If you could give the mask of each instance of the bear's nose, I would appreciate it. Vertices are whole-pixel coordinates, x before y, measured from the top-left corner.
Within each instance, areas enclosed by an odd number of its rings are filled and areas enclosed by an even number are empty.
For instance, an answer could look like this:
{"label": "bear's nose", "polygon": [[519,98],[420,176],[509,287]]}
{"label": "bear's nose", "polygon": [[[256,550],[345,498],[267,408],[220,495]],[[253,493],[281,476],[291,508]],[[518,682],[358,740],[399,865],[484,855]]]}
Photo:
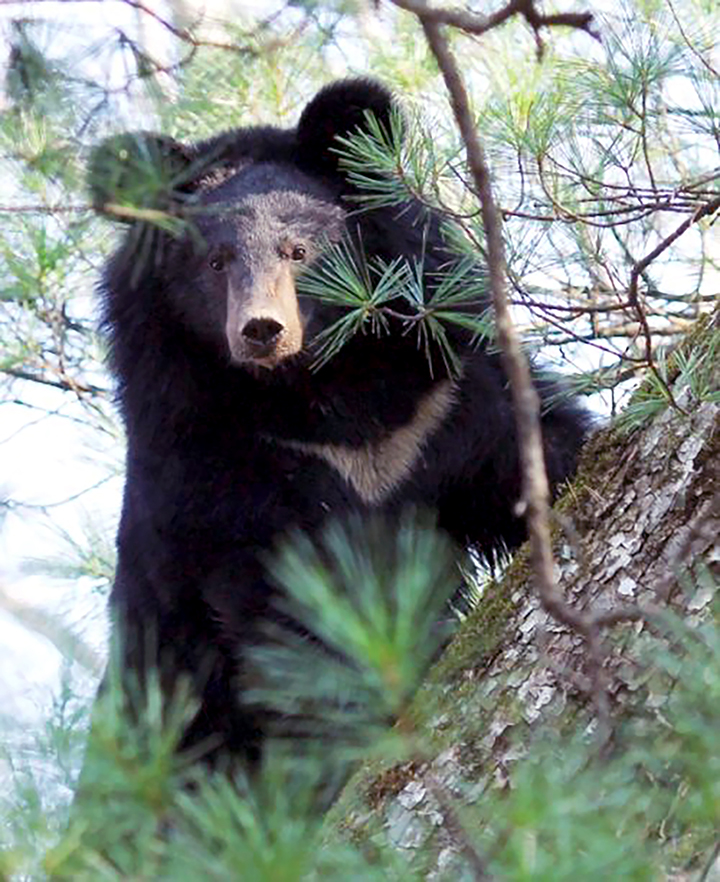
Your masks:
{"label": "bear's nose", "polygon": [[242,331],[243,336],[252,344],[265,347],[273,343],[283,330],[283,325],[273,319],[254,318],[247,322]]}

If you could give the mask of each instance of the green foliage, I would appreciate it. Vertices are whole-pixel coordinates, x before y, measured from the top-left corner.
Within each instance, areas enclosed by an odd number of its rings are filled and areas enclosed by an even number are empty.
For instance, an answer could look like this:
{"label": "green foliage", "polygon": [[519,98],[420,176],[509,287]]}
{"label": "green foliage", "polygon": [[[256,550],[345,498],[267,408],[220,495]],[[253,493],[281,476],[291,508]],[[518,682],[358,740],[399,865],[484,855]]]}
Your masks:
{"label": "green foliage", "polygon": [[162,859],[160,834],[164,820],[172,811],[178,792],[187,782],[182,776],[185,760],[179,757],[177,749],[182,732],[197,710],[185,683],[176,684],[175,694],[168,700],[162,696],[157,679],[150,672],[148,687],[140,694],[139,684],[123,684],[132,692],[137,718],[128,709],[117,666],[113,664],[103,693],[93,709],[92,729],[69,828],[61,841],[48,855],[45,862],[48,873],[55,878],[119,879],[144,875]]}
{"label": "green foliage", "polygon": [[490,865],[495,877],[512,882],[569,882],[581,877],[592,879],[621,879],[636,882],[657,879],[648,843],[645,839],[646,825],[656,812],[652,793],[640,787],[633,769],[624,763],[601,764],[593,761],[588,743],[580,742],[537,744],[528,758],[519,765],[513,777],[513,789],[501,799],[490,797],[480,811],[493,832],[485,836],[489,853],[499,852]]}
{"label": "green foliage", "polygon": [[350,137],[338,137],[336,151],[342,168],[346,170],[349,181],[362,192],[352,198],[364,209],[387,206],[401,206],[411,194],[422,192],[423,185],[435,175],[436,164],[428,151],[422,148],[428,145],[415,128],[413,136],[408,137],[406,118],[398,108],[394,107],[391,112],[388,129],[373,113],[365,111],[365,127]]}
{"label": "green foliage", "polygon": [[[273,576],[288,594],[278,608],[301,628],[267,627],[271,642],[253,649],[251,656],[260,684],[249,690],[248,701],[277,709],[280,725],[296,716],[302,724],[337,745],[359,743],[367,749],[391,720],[402,716],[418,686],[420,678],[449,635],[450,620],[442,628],[443,608],[461,585],[455,552],[448,541],[429,527],[421,529],[406,515],[397,526],[381,519],[370,523],[356,522],[346,530],[330,525],[319,548],[300,535],[287,546],[272,567]],[[307,641],[305,630],[315,634],[320,642]]]}
{"label": "green foliage", "polygon": [[[418,263],[366,261],[359,246],[338,245],[300,283],[304,291],[341,307],[341,319],[321,338],[317,363],[324,363],[357,333],[406,332],[458,369],[447,335],[456,327],[492,340],[492,321],[484,313],[483,231],[460,143],[434,63],[412,15],[382,18],[352,2],[298,2],[277,14],[202,31],[178,18],[178,33],[139,16],[102,24],[100,12],[13,23],[0,124],[0,166],[4,178],[0,236],[0,331],[4,405],[84,424],[93,438],[119,439],[97,337],[91,291],[113,235],[88,206],[85,170],[97,142],[129,129],[163,131],[183,141],[207,137],[227,128],[259,122],[291,125],[314,89],[338,73],[374,73],[406,96],[387,131],[370,118],[368,132],[338,143],[338,155],[360,191],[354,210],[399,206],[406,196],[447,212],[452,265],[433,277]],[[29,733],[8,716],[2,719],[2,772],[0,877],[11,879],[221,879],[422,879],[448,839],[432,838],[412,851],[395,849],[378,824],[349,843],[324,828],[321,812],[359,755],[373,755],[384,767],[423,769],[436,755],[412,696],[447,631],[431,627],[458,580],[445,547],[429,530],[412,531],[407,524],[379,536],[331,532],[321,552],[299,539],[277,559],[276,576],[290,591],[286,612],[321,634],[331,653],[287,630],[275,630],[253,659],[254,695],[305,726],[303,748],[277,738],[259,775],[228,780],[190,771],[173,751],[193,705],[182,688],[168,700],[151,681],[139,720],[129,719],[112,682],[96,714],[82,786],[68,826],[68,803],[79,765],[89,709],[69,663],[48,723]],[[720,126],[717,57],[720,10],[715,0],[630,0],[597,23],[604,46],[565,32],[544,32],[545,56],[538,64],[532,36],[520,21],[477,40],[455,39],[503,216],[510,279],[520,320],[546,357],[573,362],[579,389],[615,388],[644,362],[646,346],[625,296],[632,267],[718,192],[717,147]],[[510,789],[499,792],[472,779],[444,788],[445,807],[432,803],[436,826],[448,837],[447,804],[463,822],[445,878],[470,879],[461,837],[500,879],[646,879],[698,869],[715,845],[719,818],[720,651],[716,615],[702,625],[669,619],[647,637],[637,692],[610,759],[598,763],[590,731],[569,739],[552,730],[516,750],[526,757],[509,765]],[[640,297],[657,341],[672,343],[716,296],[716,229],[710,217],[693,225],[640,275]],[[132,151],[96,171],[100,204],[114,203],[147,223],[137,232],[139,260],[151,256],[159,227],[177,231],[182,220],[168,210],[183,175],[162,152]],[[655,345],[655,365],[620,425],[631,429],[668,407],[664,381],[678,381],[680,403],[717,402],[718,335],[667,356]],[[95,528],[84,543],[61,525],[75,559],[47,570],[107,585],[113,561]],[[496,648],[502,628],[494,622],[491,649],[477,650],[472,632],[460,641],[463,658],[477,661]],[[464,694],[482,672],[473,664],[462,683],[435,678],[433,688]],[[8,499],[0,512],[30,511]],[[359,792],[363,817],[376,808]],[[482,755],[483,743],[453,745]],[[453,720],[443,737],[453,744]]]}
{"label": "green foliage", "polygon": [[[406,869],[396,877],[392,852],[370,863],[363,853],[345,843],[320,848],[323,820],[319,807],[327,804],[349,767],[348,743],[365,747],[388,731],[394,717],[404,713],[425,669],[450,632],[436,625],[448,596],[459,580],[454,552],[444,538],[406,516],[397,532],[378,522],[367,529],[357,523],[346,532],[331,527],[319,549],[299,535],[281,551],[273,567],[276,578],[292,591],[282,610],[300,624],[311,623],[326,645],[322,652],[290,630],[270,629],[267,646],[253,653],[251,675],[259,681],[247,700],[259,699],[285,714],[309,717],[309,707],[318,725],[308,729],[305,749],[278,736],[265,757],[262,769],[250,778],[240,769],[231,780],[189,767],[195,757],[175,752],[183,730],[198,709],[185,683],[176,683],[172,697],[164,697],[152,671],[144,688],[124,682],[132,697],[127,702],[116,665],[111,665],[102,694],[93,711],[92,730],[69,826],[45,858],[45,870],[55,879],[195,879],[200,872],[215,880],[238,876],[260,882],[307,879],[408,879]],[[26,861],[22,840],[4,852],[9,873],[18,871]],[[15,798],[29,799],[19,786]],[[36,810],[36,823],[42,823],[43,810]],[[78,719],[67,720],[64,725],[76,727]]]}
{"label": "green foliage", "polygon": [[93,152],[88,172],[88,178],[95,208],[119,219],[129,222],[143,220],[171,233],[179,233],[183,229],[170,213],[176,202],[182,198],[181,191],[182,185],[192,179],[192,166],[175,143],[169,140],[130,133],[109,138]]}
{"label": "green foliage", "polygon": [[289,756],[270,755],[265,774],[252,785],[242,776],[232,782],[221,778],[203,783],[197,793],[181,795],[177,803],[182,818],[162,878],[190,881],[199,877],[220,880],[235,878],[257,882],[294,882],[301,879],[393,879],[383,869],[370,867],[357,850],[346,846],[323,850],[321,843],[322,823],[313,806],[313,789],[307,781],[300,780]]}
{"label": "green foliage", "polygon": [[[322,811],[358,757],[372,752],[390,770],[410,761],[420,782],[437,749],[424,735],[424,709],[410,703],[418,684],[448,633],[436,625],[458,576],[452,548],[423,522],[407,517],[395,531],[380,523],[331,528],[318,548],[299,535],[282,548],[272,564],[275,577],[290,593],[281,610],[300,626],[311,622],[324,647],[300,638],[297,629],[269,628],[267,646],[254,652],[250,676],[257,684],[253,695],[285,718],[255,774],[211,775],[175,752],[181,732],[197,708],[184,683],[178,683],[172,696],[164,698],[152,673],[131,717],[113,673],[95,710],[83,774],[67,830],[49,813],[39,791],[20,769],[13,805],[5,805],[4,870],[11,878],[30,867],[39,847],[60,839],[45,855],[44,870],[58,880],[149,878],[167,880],[242,878],[261,881],[421,879],[438,846],[431,839],[410,852],[397,852],[385,834],[373,833],[372,845],[327,829]],[[629,704],[610,756],[600,756],[591,729],[566,735],[550,724],[536,729],[531,740],[517,746],[521,758],[509,767],[510,790],[487,785],[479,792],[474,780],[435,781],[435,812],[444,826],[452,810],[456,857],[443,879],[470,878],[464,856],[470,848],[483,859],[491,878],[511,880],[571,880],[579,877],[652,880],[665,865],[706,851],[720,820],[720,770],[716,740],[720,725],[720,637],[717,586],[706,569],[696,590],[715,599],[715,613],[696,624],[668,612],[657,618],[635,657],[637,700]],[[59,756],[71,757],[81,741],[76,727],[86,712],[67,692],[49,736]],[[286,741],[289,726],[304,730],[304,740]],[[462,806],[456,796],[463,792],[474,796]],[[387,801],[399,791],[389,785]]]}
{"label": "green foliage", "polygon": [[[90,579],[98,587],[94,589],[106,594],[113,580],[116,563],[116,549],[108,534],[106,527],[95,522],[90,518],[86,518],[83,523],[83,533],[80,539],[58,526],[57,528],[64,542],[64,553],[55,557],[27,558],[23,566],[23,572],[49,575],[56,578],[68,580]],[[111,472],[107,480],[115,476]]]}
{"label": "green foliage", "polygon": [[0,748],[0,771],[4,784],[13,784],[12,791],[3,789],[0,799],[0,815],[4,819],[0,838],[0,879],[40,878],[42,855],[59,840],[65,831],[68,807],[73,791],[87,736],[88,701],[78,698],[78,683],[69,664],[63,667],[60,689],[53,700],[49,715],[41,729],[30,733],[19,723],[2,714],[0,718],[3,734],[3,742]]}
{"label": "green foliage", "polygon": [[619,431],[628,432],[643,426],[666,409],[670,402],[667,391],[669,375],[667,358],[659,354],[655,361],[657,373],[649,373],[640,388],[635,392],[631,401],[618,417],[615,424]]}
{"label": "green foliage", "polygon": [[632,431],[644,425],[667,408],[670,403],[668,389],[671,383],[676,395],[684,395],[690,405],[705,402],[720,403],[720,391],[717,368],[720,345],[720,330],[711,330],[704,334],[700,342],[693,346],[685,345],[667,356],[661,352],[656,359],[656,372],[649,373],[634,394],[630,402],[616,420],[617,429],[622,432]]}
{"label": "green foliage", "polygon": [[661,706],[665,724],[653,739],[644,741],[643,763],[656,781],[665,781],[669,789],[679,797],[672,807],[671,821],[677,835],[684,831],[692,831],[695,838],[700,839],[704,834],[709,842],[720,825],[720,757],[717,734],[720,728],[720,595],[710,573],[706,571],[704,591],[714,594],[712,618],[692,628],[675,616],[667,615],[663,623],[665,633],[673,643],[652,656],[653,675],[663,679],[666,697]]}
{"label": "green foliage", "polygon": [[346,241],[334,246],[330,246],[322,260],[298,279],[298,291],[347,310],[347,314],[320,334],[316,343],[316,366],[320,367],[336,354],[344,344],[368,323],[373,333],[379,334],[388,330],[388,320],[381,307],[398,294],[407,275],[407,264],[399,259],[388,265],[376,260],[369,264],[363,253],[354,249]]}
{"label": "green foliage", "polygon": [[24,108],[47,108],[52,100],[57,98],[61,75],[56,65],[51,62],[37,43],[32,33],[32,21],[16,19],[11,23],[12,35],[12,45],[5,80],[5,90],[9,99],[17,109]]}
{"label": "green foliage", "polygon": [[472,331],[476,343],[493,338],[493,328],[486,297],[486,278],[473,259],[459,259],[441,274],[424,273],[422,258],[414,264],[399,258],[388,265],[379,258],[367,260],[362,250],[344,242],[329,247],[321,260],[298,278],[298,291],[346,310],[345,314],[321,333],[315,342],[315,368],[323,367],[358,331],[367,330],[379,336],[390,333],[394,323],[394,333],[414,333],[419,347],[424,348],[432,368],[432,350],[437,347],[447,369],[455,375],[460,369],[460,362],[448,337],[448,328],[453,326]]}

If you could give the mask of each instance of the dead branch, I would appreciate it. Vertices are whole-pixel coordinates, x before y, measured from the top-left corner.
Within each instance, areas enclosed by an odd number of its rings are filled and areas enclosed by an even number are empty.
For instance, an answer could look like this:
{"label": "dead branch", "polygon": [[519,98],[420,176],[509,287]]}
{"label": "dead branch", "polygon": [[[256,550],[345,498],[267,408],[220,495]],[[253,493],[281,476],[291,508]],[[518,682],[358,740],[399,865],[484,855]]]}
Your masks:
{"label": "dead branch", "polygon": [[645,356],[649,367],[658,381],[668,400],[675,408],[680,409],[668,385],[658,369],[654,361],[652,347],[652,333],[649,326],[645,310],[640,301],[638,289],[638,280],[650,264],[695,223],[704,217],[711,215],[720,210],[720,197],[717,197],[699,208],[643,258],[635,263],[632,269],[628,289],[628,303],[635,311],[641,326],[645,341]]}
{"label": "dead branch", "polygon": [[522,15],[536,34],[543,27],[565,26],[582,30],[597,38],[597,34],[593,29],[593,13],[563,13],[551,15],[543,15],[536,10],[534,0],[512,0],[505,6],[492,15],[487,16],[462,8],[429,7],[424,0],[393,0],[396,6],[413,13],[424,23],[439,25],[449,25],[475,36],[483,34],[497,27],[516,15]]}
{"label": "dead branch", "polygon": [[[516,13],[523,14],[534,29],[552,22],[536,14],[532,2],[511,2],[498,14],[482,21],[473,13],[457,10],[429,9],[422,0],[394,0],[395,5],[416,13],[446,85],[454,115],[464,146],[474,189],[479,201],[487,246],[486,250],[490,291],[495,313],[497,337],[510,385],[516,417],[522,470],[522,504],[528,525],[531,564],[542,606],[557,621],[583,637],[587,648],[592,697],[597,718],[600,750],[605,750],[612,736],[608,673],[606,668],[607,652],[602,636],[602,628],[624,621],[632,621],[653,613],[634,606],[615,610],[610,613],[579,610],[566,601],[555,580],[550,527],[549,489],[544,461],[540,424],[539,399],[533,387],[529,366],[521,348],[519,336],[512,321],[506,289],[506,270],[501,226],[502,218],[493,197],[488,166],[477,134],[466,88],[455,58],[442,31],[442,25],[450,24],[472,33],[483,33]],[[713,201],[700,208],[670,237],[635,267],[634,278],[635,302],[629,291],[628,304],[637,308],[637,279],[646,266],[692,223],[715,210]],[[643,311],[640,321],[648,323]]]}

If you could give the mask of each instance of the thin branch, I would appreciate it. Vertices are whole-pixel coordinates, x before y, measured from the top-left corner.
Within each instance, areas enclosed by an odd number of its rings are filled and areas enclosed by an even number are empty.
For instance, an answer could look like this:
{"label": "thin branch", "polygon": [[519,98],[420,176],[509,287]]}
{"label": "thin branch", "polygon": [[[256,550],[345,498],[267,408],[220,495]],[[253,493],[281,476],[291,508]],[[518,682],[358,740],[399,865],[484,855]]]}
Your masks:
{"label": "thin branch", "polygon": [[671,0],[666,0],[668,6],[675,22],[686,46],[713,77],[720,78],[720,70],[717,70],[702,54],[688,37],[685,32],[681,24]]}
{"label": "thin branch", "polygon": [[45,503],[29,503],[11,499],[4,501],[3,507],[10,511],[20,511],[20,510],[41,512],[46,515],[49,509],[60,507],[75,501],[104,486],[117,477],[117,473],[111,472],[102,478],[78,491],[60,499]]}
{"label": "thin branch", "polygon": [[[230,43],[196,38],[190,30],[178,27],[157,12],[141,0],[117,0],[121,3],[153,19],[175,37],[183,42],[187,43],[196,49],[201,47],[210,48],[216,48],[243,54],[259,55],[259,50],[236,43]],[[103,2],[103,0],[0,0],[0,6],[9,6],[35,4],[46,2],[57,2],[72,3],[83,2],[96,3]],[[260,32],[272,17],[259,24],[255,31],[241,35],[245,37],[251,37],[255,33]]]}
{"label": "thin branch", "polygon": [[[438,64],[449,94],[456,122],[465,147],[468,165],[480,206],[486,241],[489,286],[495,313],[497,337],[510,386],[516,419],[522,472],[522,501],[528,526],[531,564],[542,606],[555,620],[583,637],[588,650],[588,666],[598,727],[598,740],[602,752],[610,745],[612,735],[609,674],[606,668],[607,652],[602,636],[603,627],[650,616],[654,611],[631,606],[604,613],[580,610],[567,602],[555,582],[549,515],[549,489],[544,460],[540,423],[539,399],[533,387],[531,373],[510,315],[506,286],[506,273],[500,214],[492,194],[489,171],[476,129],[463,79],[439,23],[450,24],[478,33],[498,24],[514,12],[521,12],[535,29],[549,20],[539,16],[534,23],[527,10],[533,11],[532,1],[512,3],[481,25],[473,14],[460,11],[431,10],[416,0],[394,0],[397,6],[416,12],[429,46]],[[627,305],[637,310],[641,325],[648,335],[647,319],[637,302],[637,280],[643,270],[694,222],[720,208],[720,197],[701,207],[645,259],[635,265]]]}
{"label": "thin branch", "polygon": [[487,244],[489,285],[495,313],[497,337],[511,389],[517,424],[523,482],[522,503],[526,511],[532,563],[540,594],[547,609],[559,621],[582,633],[589,632],[587,617],[567,605],[555,586],[549,517],[549,486],[545,467],[540,426],[540,407],[538,395],[533,387],[530,369],[510,314],[506,289],[504,248],[501,229],[501,216],[493,197],[488,167],[479,141],[465,86],[455,59],[435,19],[421,17],[421,23],[429,45],[437,61],[450,96],[454,114],[466,149],[469,167],[480,203]]}
{"label": "thin branch", "polygon": [[487,16],[462,8],[428,7],[425,0],[393,0],[396,6],[415,14],[422,22],[437,25],[450,25],[472,35],[478,36],[502,24],[517,14],[522,15],[536,34],[543,27],[565,26],[585,31],[597,39],[597,35],[592,28],[593,20],[593,13],[563,13],[551,15],[538,14],[533,0],[513,0],[492,15]]}
{"label": "thin branch", "polygon": [[53,205],[31,204],[23,205],[0,205],[0,213],[21,214],[56,214],[79,213],[89,212],[92,208],[88,205]]}
{"label": "thin branch", "polygon": [[98,395],[108,395],[108,390],[90,383],[80,383],[66,376],[64,379],[56,380],[46,377],[21,369],[4,367],[0,369],[0,373],[4,374],[10,378],[29,381],[59,389],[63,391],[71,391],[75,393],[79,396],[83,394]]}
{"label": "thin branch", "polygon": [[671,390],[655,364],[652,349],[652,335],[644,309],[640,303],[638,289],[638,280],[651,263],[666,250],[695,223],[704,217],[711,215],[720,210],[720,197],[717,197],[696,210],[691,216],[684,221],[668,236],[664,239],[648,254],[643,258],[635,263],[632,269],[628,289],[628,303],[635,311],[642,328],[645,341],[645,355],[649,366],[664,392],[669,402],[678,410],[683,410],[677,404]]}

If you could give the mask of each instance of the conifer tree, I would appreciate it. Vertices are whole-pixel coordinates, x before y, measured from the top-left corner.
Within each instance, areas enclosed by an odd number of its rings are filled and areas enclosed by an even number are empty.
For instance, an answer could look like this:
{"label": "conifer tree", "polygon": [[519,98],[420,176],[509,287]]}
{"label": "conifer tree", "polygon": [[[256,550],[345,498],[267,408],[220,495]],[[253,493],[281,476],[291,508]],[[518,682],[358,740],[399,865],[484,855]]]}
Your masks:
{"label": "conifer tree", "polygon": [[[122,442],[96,321],[92,286],[112,244],[111,228],[92,214],[85,185],[87,158],[98,139],[132,129],[153,129],[190,141],[256,121],[292,125],[305,99],[332,76],[361,73],[384,79],[402,98],[403,118],[338,144],[341,159],[359,187],[358,208],[401,204],[408,193],[446,214],[459,261],[427,301],[418,265],[368,265],[362,254],[340,245],[304,282],[306,293],[332,298],[344,315],[326,334],[318,358],[329,360],[354,333],[379,332],[391,297],[402,295],[414,309],[407,331],[440,344],[451,370],[457,357],[443,341],[448,321],[472,323],[479,339],[505,345],[492,309],[478,322],[461,308],[488,294],[493,258],[483,195],[443,64],[444,49],[459,65],[502,224],[506,290],[528,354],[559,370],[613,418],[613,434],[602,436],[552,524],[561,588],[581,571],[584,584],[566,599],[533,590],[522,554],[505,575],[477,575],[475,609],[459,611],[460,633],[426,679],[444,638],[431,627],[456,584],[444,538],[410,520],[399,530],[329,528],[322,562],[301,536],[288,541],[275,566],[296,613],[346,655],[318,673],[312,649],[288,633],[257,659],[257,699],[285,710],[308,707],[308,744],[289,748],[279,733],[259,778],[228,781],[204,775],[174,751],[192,709],[181,682],[169,707],[150,689],[142,719],[128,720],[113,677],[95,715],[79,799],[69,813],[85,746],[91,701],[80,675],[100,669],[92,635],[83,634],[72,617],[0,583],[0,607],[52,642],[63,658],[61,690],[36,730],[24,731],[2,716],[0,878],[17,879],[404,879],[715,879],[720,823],[720,629],[717,584],[717,493],[718,325],[711,316],[719,285],[720,12],[713,0],[627,0],[544,16],[535,2],[461,8],[410,0],[384,4],[294,0],[240,19],[219,5],[205,16],[190,3],[168,3],[162,12],[141,0],[119,0],[112,12],[70,0],[63,15],[42,2],[5,5],[6,68],[0,113],[0,251],[0,399],[14,434],[71,424],[94,452],[95,472],[64,498],[25,499],[20,478],[4,478],[6,529],[22,518],[39,530],[49,523],[67,540],[62,560],[42,561],[39,572],[105,593],[112,578],[112,524],[69,527],[75,505],[110,487],[122,468]],[[678,545],[667,575],[651,568],[653,535],[602,531],[625,505],[641,529],[666,503],[662,554]],[[634,601],[605,610],[594,583]],[[635,484],[613,496],[617,463],[626,464]],[[608,574],[609,561],[631,534],[639,544]],[[336,573],[363,572],[359,593]],[[610,550],[593,545],[589,524]],[[126,211],[143,211],[141,192]]]}

